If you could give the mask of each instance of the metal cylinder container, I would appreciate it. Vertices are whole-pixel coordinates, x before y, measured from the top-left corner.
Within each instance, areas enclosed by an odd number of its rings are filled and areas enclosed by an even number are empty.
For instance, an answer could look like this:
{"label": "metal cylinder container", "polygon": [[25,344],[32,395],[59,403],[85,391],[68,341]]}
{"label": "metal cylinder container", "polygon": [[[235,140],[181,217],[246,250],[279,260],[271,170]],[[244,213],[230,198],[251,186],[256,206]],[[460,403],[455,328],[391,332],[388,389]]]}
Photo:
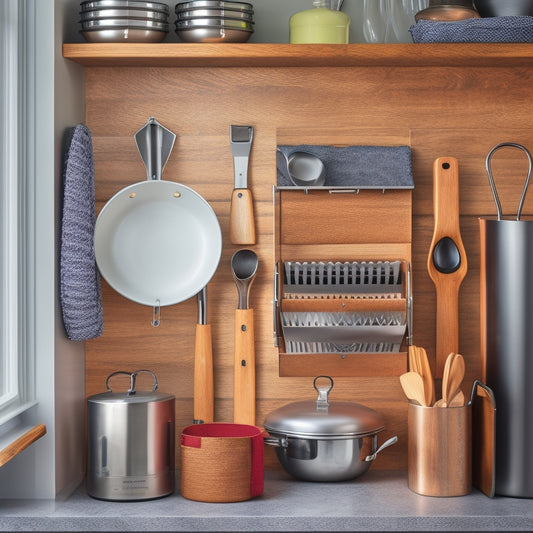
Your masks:
{"label": "metal cylinder container", "polygon": [[495,490],[497,494],[515,497],[533,497],[533,462],[531,454],[531,443],[533,439],[533,407],[530,394],[530,385],[533,381],[533,277],[530,272],[533,261],[533,221],[497,220],[480,219],[480,226],[482,254],[481,259],[481,330],[482,360],[486,370],[486,383],[493,390],[497,405],[496,428],[496,478]]}
{"label": "metal cylinder container", "polygon": [[[106,384],[107,392],[92,396],[87,399],[88,443],[87,493],[92,497],[107,500],[141,500],[157,498],[173,493],[175,484],[174,463],[175,451],[175,396],[157,392],[157,378],[151,371],[139,370],[133,373],[118,371],[107,377]],[[118,374],[130,375],[130,389],[125,392],[113,392],[109,385],[110,378]],[[136,391],[135,386],[136,376],[142,372],[148,372],[153,376],[154,384],[152,391]]]}

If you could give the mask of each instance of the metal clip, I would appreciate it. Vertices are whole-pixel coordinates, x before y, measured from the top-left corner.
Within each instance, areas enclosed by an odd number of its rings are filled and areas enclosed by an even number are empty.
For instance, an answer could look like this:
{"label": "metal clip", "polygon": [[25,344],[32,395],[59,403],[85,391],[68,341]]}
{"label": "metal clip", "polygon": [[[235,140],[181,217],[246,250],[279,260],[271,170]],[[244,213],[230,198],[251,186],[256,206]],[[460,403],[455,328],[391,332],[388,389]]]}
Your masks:
{"label": "metal clip", "polygon": [[160,301],[158,298],[153,308],[152,326],[157,327],[160,325],[161,316],[160,307]]}

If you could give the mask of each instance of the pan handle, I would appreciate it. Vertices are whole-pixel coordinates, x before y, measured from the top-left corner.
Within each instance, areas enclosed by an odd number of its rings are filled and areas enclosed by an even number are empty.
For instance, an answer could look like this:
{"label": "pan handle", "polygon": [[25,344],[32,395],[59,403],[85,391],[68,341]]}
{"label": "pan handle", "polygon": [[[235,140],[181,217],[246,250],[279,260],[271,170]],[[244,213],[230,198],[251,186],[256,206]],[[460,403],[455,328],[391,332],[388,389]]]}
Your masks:
{"label": "pan handle", "polygon": [[491,189],[496,206],[498,219],[499,222],[502,217],[502,208],[492,174],[491,161],[492,157],[497,150],[505,146],[514,147],[524,151],[528,158],[529,164],[528,171],[516,216],[516,220],[519,222],[529,183],[533,164],[531,154],[525,147],[517,143],[508,142],[504,142],[493,147],[488,154],[486,160],[486,169]]}
{"label": "pan handle", "polygon": [[477,387],[482,387],[480,388],[484,389],[493,405],[494,407],[496,404],[494,393],[491,388],[479,380],[476,379],[473,383],[469,404],[473,404],[473,401],[477,391]]}

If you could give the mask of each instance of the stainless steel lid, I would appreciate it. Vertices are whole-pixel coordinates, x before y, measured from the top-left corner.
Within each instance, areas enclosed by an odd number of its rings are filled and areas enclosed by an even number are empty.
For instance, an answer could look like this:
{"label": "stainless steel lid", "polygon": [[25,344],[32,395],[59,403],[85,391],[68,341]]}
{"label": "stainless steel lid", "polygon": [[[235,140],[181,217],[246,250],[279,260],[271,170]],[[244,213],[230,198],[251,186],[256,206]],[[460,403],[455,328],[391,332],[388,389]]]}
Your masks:
{"label": "stainless steel lid", "polygon": [[[158,384],[157,379],[154,373],[148,370],[138,370],[132,373],[121,371],[114,372],[107,377],[106,382],[106,386],[107,392],[94,395],[87,399],[87,403],[98,404],[142,404],[172,400],[176,397],[172,395],[163,393],[157,391]],[[118,374],[123,375],[128,375],[130,378],[130,387],[127,391],[113,392],[109,384],[110,379]],[[142,391],[136,390],[136,378],[139,373],[148,373],[152,376],[154,383],[151,391]]]}
{"label": "stainless steel lid", "polygon": [[[328,402],[328,396],[333,386],[333,379],[328,376],[317,376],[313,384],[318,393],[318,401],[301,401],[288,404],[272,412],[266,417],[264,425],[266,430],[271,433],[310,439],[330,440],[351,437],[361,437],[378,433],[384,429],[384,419],[381,414],[363,405],[351,402]],[[317,385],[318,379],[329,380],[328,385]]]}

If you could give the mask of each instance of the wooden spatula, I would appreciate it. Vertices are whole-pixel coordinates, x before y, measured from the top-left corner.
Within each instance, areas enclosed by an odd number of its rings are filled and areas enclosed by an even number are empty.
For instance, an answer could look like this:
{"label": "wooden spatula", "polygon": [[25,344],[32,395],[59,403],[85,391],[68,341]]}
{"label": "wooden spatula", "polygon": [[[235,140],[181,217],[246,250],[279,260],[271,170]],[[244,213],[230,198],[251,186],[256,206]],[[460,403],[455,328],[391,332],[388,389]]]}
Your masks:
{"label": "wooden spatula", "polygon": [[434,382],[428,358],[426,351],[423,347],[416,347],[418,373],[421,375],[424,383],[424,388],[426,403],[429,406],[433,405],[435,401],[435,391]]}
{"label": "wooden spatula", "polygon": [[403,390],[405,394],[409,400],[414,401],[423,406],[427,406],[425,397],[424,384],[422,377],[416,372],[408,372],[400,375],[400,382]]}
{"label": "wooden spatula", "polygon": [[[461,401],[461,397],[457,395],[461,390],[461,386],[465,373],[465,365],[463,355],[451,352],[448,356],[446,360],[443,373],[442,388],[442,400],[439,400],[435,405],[439,407],[448,407],[457,406]],[[464,405],[464,394],[462,400],[462,405]],[[453,400],[454,405],[451,405]]]}

